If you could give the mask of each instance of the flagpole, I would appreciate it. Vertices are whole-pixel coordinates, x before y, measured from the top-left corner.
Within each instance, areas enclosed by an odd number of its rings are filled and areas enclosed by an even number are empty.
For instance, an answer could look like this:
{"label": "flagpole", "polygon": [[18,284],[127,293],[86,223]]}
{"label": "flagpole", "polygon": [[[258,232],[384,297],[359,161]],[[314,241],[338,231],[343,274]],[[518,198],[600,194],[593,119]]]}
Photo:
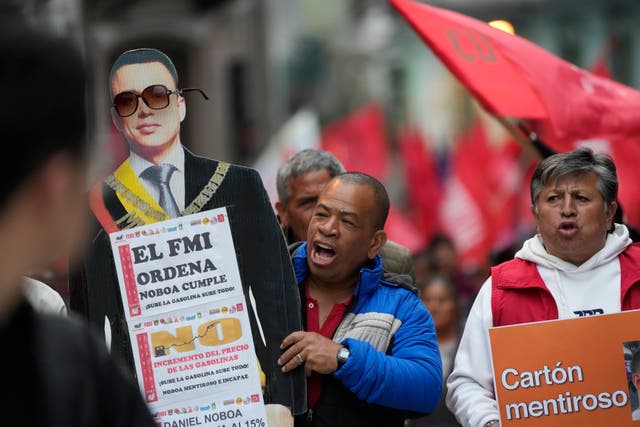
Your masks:
{"label": "flagpole", "polygon": [[541,161],[543,158],[542,154],[539,151],[533,144],[528,134],[526,134],[521,128],[517,126],[513,123],[507,118],[502,116],[494,115],[492,116],[505,127],[513,137],[529,154],[535,161]]}

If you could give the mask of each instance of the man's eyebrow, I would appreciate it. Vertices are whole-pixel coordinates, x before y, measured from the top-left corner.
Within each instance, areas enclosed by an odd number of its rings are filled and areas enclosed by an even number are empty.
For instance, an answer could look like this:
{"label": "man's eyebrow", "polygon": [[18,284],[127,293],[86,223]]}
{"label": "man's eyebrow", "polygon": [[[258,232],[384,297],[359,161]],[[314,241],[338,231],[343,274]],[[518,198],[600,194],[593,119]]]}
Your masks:
{"label": "man's eyebrow", "polygon": [[[341,210],[337,211],[339,212],[341,216],[347,216],[357,218],[355,219],[359,218],[358,214],[356,212],[345,210]],[[315,208],[320,208],[327,211],[331,211],[331,209],[322,203],[318,203]]]}
{"label": "man's eyebrow", "polygon": [[358,214],[354,212],[350,211],[342,210],[340,210],[340,214],[343,216],[348,216],[358,218]]}
{"label": "man's eyebrow", "polygon": [[297,202],[298,205],[304,204],[311,201],[316,201],[318,198],[318,196],[303,196],[298,199]]}

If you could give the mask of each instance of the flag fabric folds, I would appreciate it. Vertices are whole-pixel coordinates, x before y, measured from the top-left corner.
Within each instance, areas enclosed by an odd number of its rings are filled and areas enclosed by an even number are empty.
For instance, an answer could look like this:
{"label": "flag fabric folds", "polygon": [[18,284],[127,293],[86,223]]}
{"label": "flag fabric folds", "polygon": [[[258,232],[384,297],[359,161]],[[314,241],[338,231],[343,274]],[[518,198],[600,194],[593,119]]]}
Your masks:
{"label": "flag fabric folds", "polygon": [[442,194],[441,172],[435,154],[417,129],[403,129],[398,134],[397,141],[404,177],[404,183],[406,195],[407,216],[424,237],[428,239],[438,231],[440,227],[438,215]]}
{"label": "flag fabric folds", "polygon": [[390,0],[390,2],[408,22],[435,54],[473,95],[487,111],[495,115],[529,120],[528,127],[539,135],[543,141],[557,151],[567,151],[575,140],[600,138],[619,139],[640,134],[640,91],[582,69],[556,56],[537,45],[523,38],[494,28],[484,22],[462,14],[410,0]]}
{"label": "flag fabric folds", "polygon": [[445,186],[445,193],[440,210],[440,219],[443,231],[453,238],[464,268],[481,268],[489,263],[492,251],[503,246],[507,246],[520,238],[519,233],[524,230],[528,231],[532,218],[529,210],[523,211],[522,196],[528,196],[528,188],[523,184],[528,165],[522,161],[523,150],[513,139],[506,137],[493,141],[488,137],[487,122],[478,118],[466,132],[457,140],[453,151]]}

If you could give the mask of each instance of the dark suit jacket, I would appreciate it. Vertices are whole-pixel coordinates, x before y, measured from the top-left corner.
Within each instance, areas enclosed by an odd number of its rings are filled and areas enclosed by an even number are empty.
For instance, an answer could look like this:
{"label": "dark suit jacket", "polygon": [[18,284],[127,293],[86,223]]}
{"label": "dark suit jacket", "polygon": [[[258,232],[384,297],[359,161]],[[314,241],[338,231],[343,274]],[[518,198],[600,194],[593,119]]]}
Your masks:
{"label": "dark suit jacket", "polygon": [[[281,353],[279,345],[283,338],[293,331],[302,330],[300,302],[292,266],[285,241],[259,174],[253,169],[235,165],[231,165],[224,179],[210,201],[203,207],[202,211],[227,206],[237,259],[247,304],[251,304],[248,295],[249,284],[254,294],[258,313],[265,337],[266,347],[262,342],[253,311],[248,309],[258,359],[266,376],[265,403],[277,403],[290,407],[294,414],[306,411],[306,380],[302,368],[285,375],[277,364],[277,360]],[[109,316],[112,333],[112,352],[126,361],[135,374],[135,369],[109,236],[93,215],[96,231],[85,258],[77,263],[70,276],[70,309],[83,314],[104,335],[104,316]],[[185,148],[185,205],[189,205],[207,183],[218,165],[218,161],[196,156]],[[102,194],[105,207],[115,221],[127,213],[112,189],[103,183]]]}

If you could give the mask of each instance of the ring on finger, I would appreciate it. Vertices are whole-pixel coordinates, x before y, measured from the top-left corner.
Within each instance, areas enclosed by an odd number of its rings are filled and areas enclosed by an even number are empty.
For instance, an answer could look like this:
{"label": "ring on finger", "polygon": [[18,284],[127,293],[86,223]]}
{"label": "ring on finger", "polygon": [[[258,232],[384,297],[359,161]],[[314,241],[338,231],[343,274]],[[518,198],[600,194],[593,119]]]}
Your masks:
{"label": "ring on finger", "polygon": [[303,364],[304,363],[304,359],[302,358],[301,354],[297,354],[296,357],[296,358],[299,363],[299,364]]}

